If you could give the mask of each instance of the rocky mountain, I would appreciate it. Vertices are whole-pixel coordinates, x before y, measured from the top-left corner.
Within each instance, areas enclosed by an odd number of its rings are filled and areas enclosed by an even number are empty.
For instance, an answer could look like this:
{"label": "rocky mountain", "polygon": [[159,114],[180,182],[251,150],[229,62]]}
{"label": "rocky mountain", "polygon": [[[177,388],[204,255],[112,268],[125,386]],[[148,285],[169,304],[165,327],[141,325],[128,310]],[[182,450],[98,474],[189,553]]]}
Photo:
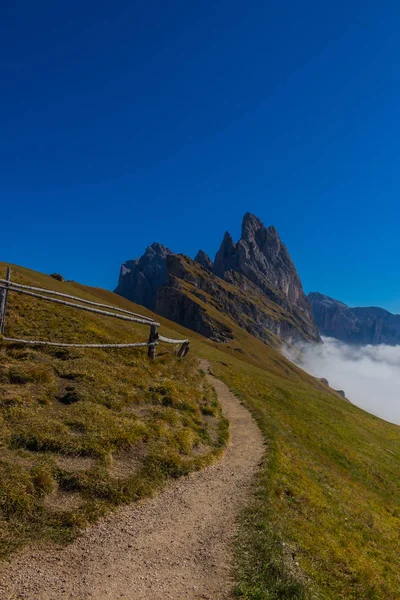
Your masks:
{"label": "rocky mountain", "polygon": [[152,308],[157,291],[167,280],[167,273],[166,260],[167,256],[172,254],[172,251],[158,243],[153,243],[140,258],[123,263],[121,267],[118,285],[114,292],[119,295],[144,306],[150,309]]}
{"label": "rocky mountain", "polygon": [[158,244],[151,245],[142,257],[123,264],[116,292],[129,299],[153,309],[160,314],[218,341],[226,341],[233,338],[231,322],[265,341],[279,343],[283,339],[320,341],[319,333],[313,317],[311,307],[303,291],[300,279],[286,247],[274,227],[266,228],[260,220],[247,212],[243,219],[241,238],[236,244],[227,231],[213,262],[201,249],[194,261],[182,255],[175,255],[169,250]]}
{"label": "rocky mountain", "polygon": [[260,339],[278,345],[281,339],[305,339],[306,335],[304,331],[305,323],[298,320],[286,310],[269,299],[257,286],[240,274],[232,273],[230,282],[224,280],[202,268],[198,263],[182,255],[169,255],[167,259],[168,280],[157,292],[154,307],[156,312],[218,342],[229,342],[235,338],[234,329],[238,326]]}
{"label": "rocky mountain", "polygon": [[353,344],[382,344],[395,345],[400,344],[400,315],[395,315],[379,307],[358,307],[352,308],[339,301],[318,293],[313,292],[308,295],[315,319],[322,335],[335,338]]}
{"label": "rocky mountain", "polygon": [[202,250],[200,249],[197,254],[194,260],[196,261],[207,270],[211,272],[213,272],[214,265],[212,261],[208,255]]}
{"label": "rocky mountain", "polygon": [[311,325],[313,321],[311,309],[303,290],[301,282],[293,262],[286,247],[281,241],[277,231],[273,226],[266,228],[260,220],[250,213],[246,213],[243,219],[242,228],[242,236],[236,245],[227,231],[215,259],[214,268],[214,274],[229,280],[231,271],[243,274],[268,296],[278,303],[287,303],[292,310],[302,312]]}
{"label": "rocky mountain", "polygon": [[223,278],[227,272],[231,270],[242,273],[268,295],[277,291],[282,293],[290,303],[295,303],[299,300],[309,311],[308,303],[302,289],[299,277],[285,245],[281,242],[278,233],[274,227],[265,228],[261,221],[253,215],[247,212],[243,219],[242,228],[242,237],[236,245],[227,231],[215,259],[214,273]]}

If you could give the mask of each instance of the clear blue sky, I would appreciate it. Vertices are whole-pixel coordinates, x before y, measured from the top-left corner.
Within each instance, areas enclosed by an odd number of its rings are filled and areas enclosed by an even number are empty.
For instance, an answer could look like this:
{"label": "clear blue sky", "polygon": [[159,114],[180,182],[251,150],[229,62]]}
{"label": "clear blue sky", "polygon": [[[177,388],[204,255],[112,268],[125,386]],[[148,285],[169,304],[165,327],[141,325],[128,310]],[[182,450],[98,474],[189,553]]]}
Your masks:
{"label": "clear blue sky", "polygon": [[0,7],[0,200],[1,208],[0,259],[47,272],[59,271],[67,278],[110,288],[115,287],[121,262],[139,255],[155,240],[193,257],[200,246],[213,257],[227,228],[238,239],[242,215],[249,210],[277,228],[292,254],[306,290],[324,292],[351,304],[376,304],[400,312],[400,271],[399,267],[400,193],[400,66],[400,4],[396,1],[242,1],[74,1],[70,2],[7,0]]}

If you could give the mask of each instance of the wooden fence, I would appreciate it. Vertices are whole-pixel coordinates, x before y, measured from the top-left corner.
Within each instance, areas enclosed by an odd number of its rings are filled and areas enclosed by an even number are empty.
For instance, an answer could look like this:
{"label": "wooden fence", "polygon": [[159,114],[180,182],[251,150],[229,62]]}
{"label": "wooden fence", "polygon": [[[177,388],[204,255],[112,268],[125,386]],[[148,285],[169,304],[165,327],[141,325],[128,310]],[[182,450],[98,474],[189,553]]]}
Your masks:
{"label": "wooden fence", "polygon": [[[181,345],[178,353],[178,357],[185,357],[189,350],[189,339],[177,340],[165,337],[159,334],[160,323],[151,318],[114,306],[95,302],[67,294],[47,289],[19,284],[11,281],[11,271],[8,267],[6,279],[0,279],[0,334],[3,341],[22,344],[82,348],[119,348],[148,347],[148,357],[154,361],[156,354],[156,347],[161,342],[170,344]],[[135,343],[97,344],[80,344],[33,340],[18,339],[4,336],[7,304],[8,294],[11,292],[23,294],[50,302],[101,315],[115,318],[126,321],[133,322],[149,326],[150,330],[148,341]]]}

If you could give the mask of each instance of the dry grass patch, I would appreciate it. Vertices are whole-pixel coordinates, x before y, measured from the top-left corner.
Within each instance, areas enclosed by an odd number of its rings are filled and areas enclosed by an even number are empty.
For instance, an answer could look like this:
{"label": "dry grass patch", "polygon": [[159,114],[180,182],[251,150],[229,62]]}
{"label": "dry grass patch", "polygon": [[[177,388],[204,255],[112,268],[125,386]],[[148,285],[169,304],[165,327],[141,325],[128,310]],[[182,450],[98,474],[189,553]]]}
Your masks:
{"label": "dry grass patch", "polygon": [[[0,555],[5,555],[21,544],[34,540],[69,541],[85,526],[118,504],[134,501],[151,494],[169,477],[179,477],[210,462],[221,450],[227,439],[227,425],[221,414],[214,392],[206,382],[194,358],[178,359],[171,347],[160,346],[156,362],[149,362],[146,349],[95,349],[87,350],[44,347],[27,347],[17,344],[2,343],[0,347],[0,520],[4,526],[0,528]],[[7,336],[81,343],[134,342],[148,338],[148,327],[90,314],[16,294],[9,293],[6,330]],[[12,278],[21,283],[51,288],[97,301],[104,301],[103,296],[74,284],[62,283],[24,269],[15,268]],[[142,310],[111,294],[110,301],[137,312]],[[162,332],[173,338],[180,335],[166,328]]]}
{"label": "dry grass patch", "polygon": [[266,369],[259,368],[249,362],[240,361],[218,350],[202,347],[202,354],[214,359],[213,370],[252,411],[265,435],[267,450],[264,466],[257,481],[254,500],[243,516],[237,543],[237,597],[255,600],[278,598],[368,599],[385,600],[397,598],[400,587],[400,556],[398,550],[398,534],[400,526],[400,428],[365,412],[337,395],[325,391],[309,376],[288,364],[286,360],[266,347],[264,355]]}

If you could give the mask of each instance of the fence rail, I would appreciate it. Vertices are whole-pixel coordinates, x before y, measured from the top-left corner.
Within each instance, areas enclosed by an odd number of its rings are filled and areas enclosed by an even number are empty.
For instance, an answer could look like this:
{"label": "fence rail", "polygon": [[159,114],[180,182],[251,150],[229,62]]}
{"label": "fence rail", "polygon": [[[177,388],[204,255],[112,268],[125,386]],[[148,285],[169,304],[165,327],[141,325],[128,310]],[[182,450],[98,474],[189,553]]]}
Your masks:
{"label": "fence rail", "polygon": [[[158,331],[160,324],[153,319],[115,306],[95,302],[82,298],[47,289],[19,284],[11,281],[11,271],[8,267],[6,279],[0,279],[0,332],[3,341],[20,344],[83,348],[121,348],[148,347],[148,357],[154,361],[156,354],[156,347],[160,342],[177,345],[182,344],[177,355],[183,358],[188,353],[190,345],[188,339],[176,340],[160,335]],[[9,292],[14,292],[21,294],[92,313],[150,326],[150,334],[147,342],[104,344],[81,344],[19,339],[4,336],[7,301]],[[80,302],[81,304],[58,299],[60,297]],[[110,309],[102,310],[93,306]]]}
{"label": "fence rail", "polygon": [[144,320],[154,322],[153,318],[144,316],[112,305],[104,304],[95,302],[75,296],[42,288],[24,285],[16,283],[6,279],[0,279],[0,287],[8,287],[17,288],[21,290],[29,290],[35,292],[40,292],[54,296],[67,298],[69,299],[76,300],[82,303],[86,304],[110,309],[133,316],[139,317]]}
{"label": "fence rail", "polygon": [[2,340],[14,343],[19,343],[33,345],[58,346],[57,347],[85,348],[122,348],[141,347],[145,347],[155,345],[159,344],[156,342],[150,344],[147,342],[132,343],[120,344],[81,344],[69,343],[53,342],[37,340],[29,340],[14,338],[3,337]]}

